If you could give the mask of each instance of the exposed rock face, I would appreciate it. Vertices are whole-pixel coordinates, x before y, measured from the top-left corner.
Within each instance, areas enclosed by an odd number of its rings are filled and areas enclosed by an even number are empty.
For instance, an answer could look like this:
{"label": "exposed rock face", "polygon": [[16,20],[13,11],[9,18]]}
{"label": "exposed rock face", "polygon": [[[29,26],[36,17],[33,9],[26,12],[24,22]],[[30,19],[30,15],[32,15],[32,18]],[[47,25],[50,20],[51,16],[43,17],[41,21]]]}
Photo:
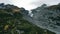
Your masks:
{"label": "exposed rock face", "polygon": [[43,6],[42,4],[42,6],[32,10],[33,16],[32,18],[34,19],[32,20],[39,21],[40,24],[43,24],[41,25],[47,28],[45,29],[49,29],[54,32],[60,32],[59,28],[60,30],[60,5],[58,4],[59,5],[47,6]]}
{"label": "exposed rock face", "polygon": [[23,7],[21,8],[20,9],[21,13],[24,15],[28,15],[29,13],[29,11],[24,9]]}
{"label": "exposed rock face", "polygon": [[[18,8],[17,6],[11,5],[10,4],[4,5],[3,3],[1,4],[0,5],[1,9],[0,7],[0,34],[44,34],[48,33],[49,34],[56,34],[47,30],[45,31],[44,29],[38,28],[40,27],[40,25],[42,25],[38,19],[36,18],[38,20],[34,20],[36,19],[29,16],[28,15],[28,10],[26,10],[23,8]],[[39,27],[38,27],[34,25],[38,25]],[[43,9],[42,7],[41,11]],[[44,6],[45,8],[45,3]],[[2,7],[3,6],[5,7]],[[42,13],[43,13],[43,12],[42,11]],[[37,16],[38,18],[38,15]],[[31,22],[32,22],[32,23],[31,24]],[[40,23],[40,24],[39,24],[39,23]],[[46,33],[45,33],[45,32],[46,32]]]}
{"label": "exposed rock face", "polygon": [[[17,6],[11,5],[8,4],[8,5],[3,5],[4,7],[1,6],[0,7],[2,7],[2,8],[0,8],[0,34],[47,34],[45,33],[44,29],[40,28],[33,24],[31,22],[27,20],[26,19],[30,19],[30,16],[28,16],[28,11],[23,8],[18,8]],[[56,34],[47,30],[47,32],[48,34]],[[4,8],[5,7],[5,8]],[[13,7],[13,8],[12,7]],[[23,17],[24,17],[24,18]],[[26,17],[26,18],[25,17]],[[27,18],[28,17],[28,18]],[[24,18],[25,18],[25,19]]]}
{"label": "exposed rock face", "polygon": [[0,9],[8,10],[8,12],[14,12],[12,13],[19,12],[24,15],[28,15],[29,11],[24,9],[23,7],[21,8],[18,7],[13,5],[7,4],[6,5],[3,3],[0,4]]}

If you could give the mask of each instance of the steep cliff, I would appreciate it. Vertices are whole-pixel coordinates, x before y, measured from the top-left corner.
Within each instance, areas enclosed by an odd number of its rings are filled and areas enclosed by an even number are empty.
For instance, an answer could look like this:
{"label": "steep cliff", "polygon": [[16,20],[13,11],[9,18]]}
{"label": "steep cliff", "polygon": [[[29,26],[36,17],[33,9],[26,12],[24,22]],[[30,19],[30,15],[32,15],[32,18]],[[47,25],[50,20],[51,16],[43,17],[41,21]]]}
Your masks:
{"label": "steep cliff", "polygon": [[39,23],[41,27],[42,26],[51,31],[56,32],[60,32],[59,28],[60,30],[60,4],[56,5],[48,6],[43,6],[42,8],[42,6],[32,10],[33,15],[32,19],[33,17],[33,21],[34,19],[37,23],[38,20],[38,25]]}

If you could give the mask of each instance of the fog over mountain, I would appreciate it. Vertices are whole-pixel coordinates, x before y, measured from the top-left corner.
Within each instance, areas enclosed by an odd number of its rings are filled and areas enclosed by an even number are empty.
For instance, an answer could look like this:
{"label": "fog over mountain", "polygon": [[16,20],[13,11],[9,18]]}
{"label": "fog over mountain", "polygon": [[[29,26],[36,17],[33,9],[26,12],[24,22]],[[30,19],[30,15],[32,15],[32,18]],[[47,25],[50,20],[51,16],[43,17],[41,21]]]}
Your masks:
{"label": "fog over mountain", "polygon": [[44,5],[44,3],[48,5],[52,5],[56,4],[60,2],[60,0],[0,0],[0,3],[8,3],[6,4],[10,3],[8,4],[13,4],[19,7],[23,7],[28,10],[30,10],[42,5],[43,3]]}
{"label": "fog over mountain", "polygon": [[10,0],[0,0],[0,3],[11,4],[12,4]]}

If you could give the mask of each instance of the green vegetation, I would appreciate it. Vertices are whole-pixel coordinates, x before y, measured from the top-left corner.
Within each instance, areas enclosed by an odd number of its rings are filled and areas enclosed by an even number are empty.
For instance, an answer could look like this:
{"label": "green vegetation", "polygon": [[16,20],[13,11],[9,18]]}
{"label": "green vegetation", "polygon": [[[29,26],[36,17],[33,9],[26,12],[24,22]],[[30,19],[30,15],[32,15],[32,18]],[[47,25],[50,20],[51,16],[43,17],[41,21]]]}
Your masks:
{"label": "green vegetation", "polygon": [[29,22],[23,19],[23,15],[19,12],[13,12],[12,9],[7,10],[9,9],[0,9],[0,34],[56,34],[54,33],[49,31],[45,32],[44,33],[44,29],[38,27],[33,24],[32,24]]}

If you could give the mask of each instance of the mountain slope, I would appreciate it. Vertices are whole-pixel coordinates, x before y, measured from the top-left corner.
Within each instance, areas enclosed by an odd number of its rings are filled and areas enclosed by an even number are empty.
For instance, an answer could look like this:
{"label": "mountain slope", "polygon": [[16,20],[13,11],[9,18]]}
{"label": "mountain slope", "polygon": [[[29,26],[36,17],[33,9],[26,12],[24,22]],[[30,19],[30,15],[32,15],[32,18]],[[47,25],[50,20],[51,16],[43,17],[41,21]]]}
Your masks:
{"label": "mountain slope", "polygon": [[33,21],[34,19],[37,23],[38,21],[37,25],[42,26],[51,31],[56,32],[54,33],[60,32],[59,28],[60,30],[60,4],[57,5],[48,6],[40,7],[37,8],[32,10],[33,15],[32,19],[33,17]]}
{"label": "mountain slope", "polygon": [[[46,34],[44,31],[44,29],[40,28],[35,25],[30,23],[30,22],[23,18],[24,16],[22,15],[26,14],[24,15],[28,14],[28,12],[28,11],[23,8],[19,8],[16,6],[8,4],[8,5],[1,4],[0,7],[1,7],[0,10],[0,34]],[[56,34],[49,31],[46,33],[51,34]],[[25,11],[26,13],[24,13]],[[3,6],[5,7],[2,7]],[[27,11],[27,12],[26,12],[26,11]]]}

